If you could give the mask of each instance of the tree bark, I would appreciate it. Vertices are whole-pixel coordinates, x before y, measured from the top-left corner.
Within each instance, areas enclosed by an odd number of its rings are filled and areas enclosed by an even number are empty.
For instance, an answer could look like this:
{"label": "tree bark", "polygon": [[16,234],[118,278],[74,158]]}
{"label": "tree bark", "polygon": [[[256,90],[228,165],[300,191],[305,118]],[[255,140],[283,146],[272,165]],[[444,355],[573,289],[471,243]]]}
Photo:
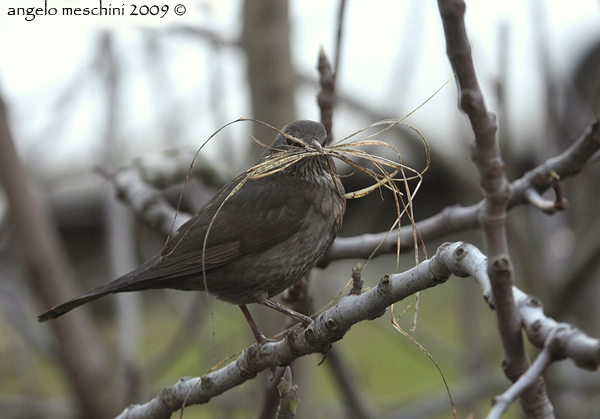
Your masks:
{"label": "tree bark", "polygon": [[[11,134],[4,102],[0,96],[0,177],[8,199],[11,217],[14,223],[22,250],[31,274],[32,286],[38,294],[44,307],[51,307],[76,295],[70,267],[56,233],[50,226],[48,217],[39,201],[34,195],[27,175],[21,164]],[[110,390],[107,363],[91,323],[82,309],[51,323],[56,340],[57,355],[62,363],[66,376],[77,398],[83,417],[95,419],[112,418],[118,410],[115,397]]]}
{"label": "tree bark", "polygon": [[[291,60],[288,9],[288,1],[254,0],[246,0],[243,14],[244,18],[244,24],[242,36],[242,45],[245,49],[248,60],[248,78],[250,87],[253,117],[280,129],[286,124],[296,120],[296,115],[294,97],[295,79],[296,79]],[[269,144],[276,134],[274,131],[260,124],[255,124],[254,128],[255,136],[263,142]],[[248,158],[253,164],[264,150],[258,147],[254,147]]]}

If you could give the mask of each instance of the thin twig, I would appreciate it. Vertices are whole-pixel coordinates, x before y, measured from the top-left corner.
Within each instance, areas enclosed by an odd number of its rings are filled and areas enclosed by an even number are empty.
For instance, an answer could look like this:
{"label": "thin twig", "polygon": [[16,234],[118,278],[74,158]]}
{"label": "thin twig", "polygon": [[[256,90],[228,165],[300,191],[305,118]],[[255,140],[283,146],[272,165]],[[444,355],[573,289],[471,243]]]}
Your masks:
{"label": "thin twig", "polygon": [[[594,120],[585,131],[569,148],[559,155],[546,161],[513,182],[510,187],[508,210],[517,205],[528,203],[526,195],[528,190],[534,189],[541,193],[551,187],[550,173],[554,172],[563,180],[580,172],[600,148],[600,121]],[[346,259],[367,258],[379,246],[377,255],[393,253],[397,252],[397,230],[375,234],[368,234],[352,237],[338,237],[321,262],[319,266],[325,266],[333,260]],[[479,215],[484,203],[482,202],[466,207],[454,206],[448,207],[434,216],[417,223],[416,226],[422,238],[425,242],[456,232],[479,228]],[[409,251],[414,249],[413,228],[409,226],[401,229],[401,252]]]}
{"label": "thin twig", "polygon": [[337,30],[337,34],[335,48],[334,73],[336,80],[339,75],[340,65],[341,47],[342,39],[344,24],[344,13],[346,5],[346,0],[340,0],[338,15]]}
{"label": "thin twig", "polygon": [[364,280],[362,278],[362,265],[360,262],[356,267],[352,268],[352,276],[351,274],[352,282],[352,287],[350,291],[350,295],[359,295],[362,293],[362,289],[364,284]]}
{"label": "thin twig", "polygon": [[321,116],[320,119],[326,130],[328,135],[327,144],[333,143],[332,130],[333,107],[336,101],[335,86],[336,82],[335,75],[332,70],[331,65],[327,57],[323,48],[321,47],[319,52],[317,69],[319,73],[319,84],[321,89],[317,97],[317,102],[320,109]]}
{"label": "thin twig", "polygon": [[553,360],[552,353],[552,341],[557,333],[555,328],[549,336],[545,345],[529,369],[502,394],[494,398],[493,405],[486,419],[500,419],[512,403],[522,394],[528,389],[534,385]]}

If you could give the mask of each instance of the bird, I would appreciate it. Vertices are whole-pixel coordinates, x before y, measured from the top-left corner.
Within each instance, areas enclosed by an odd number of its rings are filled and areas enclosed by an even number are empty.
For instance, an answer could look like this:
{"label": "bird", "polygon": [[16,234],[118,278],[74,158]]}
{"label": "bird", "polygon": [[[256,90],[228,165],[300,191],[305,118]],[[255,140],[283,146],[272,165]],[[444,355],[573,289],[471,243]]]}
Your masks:
{"label": "bird", "polygon": [[283,153],[298,153],[308,149],[310,155],[265,176],[249,177],[250,170],[241,174],[223,187],[169,238],[162,251],[131,272],[54,307],[37,317],[42,322],[59,317],[77,307],[110,294],[155,289],[170,289],[207,292],[226,302],[239,306],[247,320],[258,343],[267,341],[256,325],[247,308],[246,304],[257,303],[270,307],[292,317],[306,328],[313,320],[270,299],[292,285],[318,264],[335,239],[341,227],[346,206],[343,186],[335,170],[335,162],[322,150],[327,143],[327,132],[321,123],[308,120],[298,120],[284,126],[257,163],[263,163]]}

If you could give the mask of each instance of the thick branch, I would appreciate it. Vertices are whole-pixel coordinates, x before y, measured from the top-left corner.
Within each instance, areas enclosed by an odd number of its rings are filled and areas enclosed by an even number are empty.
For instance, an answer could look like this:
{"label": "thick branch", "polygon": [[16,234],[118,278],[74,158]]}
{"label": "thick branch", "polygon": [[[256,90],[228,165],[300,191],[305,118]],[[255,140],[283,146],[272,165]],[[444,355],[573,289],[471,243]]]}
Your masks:
{"label": "thick branch", "polygon": [[[475,246],[460,242],[441,246],[433,257],[406,272],[384,277],[377,286],[359,295],[344,296],[337,305],[323,313],[305,330],[298,328],[292,330],[283,341],[248,347],[236,361],[201,378],[182,379],[175,385],[162,391],[156,398],[145,404],[131,406],[120,415],[119,419],[146,418],[169,418],[172,412],[179,410],[187,396],[187,405],[206,403],[212,398],[256,376],[260,371],[277,366],[290,364],[296,358],[312,353],[327,351],[331,344],[341,339],[353,324],[381,316],[388,306],[417,292],[443,283],[453,274],[462,277],[470,275],[482,286],[484,297],[492,304],[491,289],[487,275],[487,259]],[[574,348],[564,353],[579,365],[584,365],[588,368],[597,368],[600,361],[600,342],[578,331],[564,342],[564,346]],[[535,308],[538,323],[545,325],[532,334],[532,342],[537,345],[540,339],[545,340],[553,330],[552,325],[554,321],[545,317],[542,311]],[[523,319],[533,319],[528,304],[519,304]],[[515,298],[520,302],[522,293],[514,287]]]}

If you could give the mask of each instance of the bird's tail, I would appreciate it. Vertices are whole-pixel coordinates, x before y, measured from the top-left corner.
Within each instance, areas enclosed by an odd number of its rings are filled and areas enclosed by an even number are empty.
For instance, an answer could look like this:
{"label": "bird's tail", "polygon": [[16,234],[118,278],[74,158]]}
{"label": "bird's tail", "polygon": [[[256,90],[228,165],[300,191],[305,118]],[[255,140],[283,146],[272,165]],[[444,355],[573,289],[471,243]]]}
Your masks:
{"label": "bird's tail", "polygon": [[82,305],[100,298],[106,295],[121,292],[135,291],[140,289],[138,282],[136,287],[135,277],[137,272],[134,271],[110,282],[87,292],[64,303],[58,305],[38,316],[38,321],[43,322],[56,318]]}

